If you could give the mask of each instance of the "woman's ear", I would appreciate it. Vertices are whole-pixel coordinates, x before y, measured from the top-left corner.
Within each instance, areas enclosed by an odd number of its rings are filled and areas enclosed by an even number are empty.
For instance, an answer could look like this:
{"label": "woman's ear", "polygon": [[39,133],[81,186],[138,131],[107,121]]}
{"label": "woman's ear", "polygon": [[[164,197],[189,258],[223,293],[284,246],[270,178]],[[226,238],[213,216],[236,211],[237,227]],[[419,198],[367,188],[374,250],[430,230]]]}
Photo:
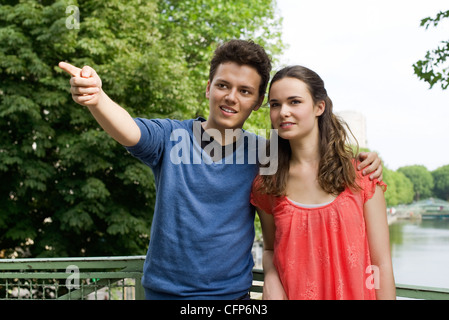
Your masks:
{"label": "woman's ear", "polygon": [[325,107],[325,102],[326,101],[322,100],[316,105],[316,109],[315,114],[317,117],[322,115],[324,113],[326,106]]}

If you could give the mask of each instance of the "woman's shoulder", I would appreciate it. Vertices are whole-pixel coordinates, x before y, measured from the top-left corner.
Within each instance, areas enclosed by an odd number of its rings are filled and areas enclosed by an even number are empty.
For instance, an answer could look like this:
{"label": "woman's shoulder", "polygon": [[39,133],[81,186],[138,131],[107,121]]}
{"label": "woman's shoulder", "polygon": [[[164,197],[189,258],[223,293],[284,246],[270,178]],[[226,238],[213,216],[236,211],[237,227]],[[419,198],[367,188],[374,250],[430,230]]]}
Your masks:
{"label": "woman's shoulder", "polygon": [[359,171],[358,171],[356,167],[356,175],[357,183],[360,187],[364,202],[365,202],[370,199],[371,199],[375,192],[377,186],[380,186],[384,193],[387,189],[387,184],[383,181],[375,178],[371,179],[369,173],[368,175],[364,175]]}
{"label": "woman's shoulder", "polygon": [[274,195],[267,192],[263,186],[263,180],[261,176],[257,175],[252,184],[251,197],[250,202],[256,207],[260,209],[269,214],[271,214],[274,206],[278,198]]}

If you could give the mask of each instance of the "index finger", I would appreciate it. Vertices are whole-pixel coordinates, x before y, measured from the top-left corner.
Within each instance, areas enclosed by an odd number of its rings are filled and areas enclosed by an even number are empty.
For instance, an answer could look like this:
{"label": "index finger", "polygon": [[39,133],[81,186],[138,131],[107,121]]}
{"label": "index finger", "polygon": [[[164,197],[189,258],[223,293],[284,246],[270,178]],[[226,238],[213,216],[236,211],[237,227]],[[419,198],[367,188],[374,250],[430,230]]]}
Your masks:
{"label": "index finger", "polygon": [[[362,174],[365,175],[375,172],[379,167],[383,167],[381,165],[381,160],[378,158],[376,158],[368,163],[369,159],[366,160],[361,163],[362,169],[363,169]],[[364,162],[368,162],[365,164],[364,166]]]}
{"label": "index finger", "polygon": [[68,63],[64,62],[60,62],[58,65],[60,68],[74,77],[80,77],[81,73],[81,69],[74,66]]}
{"label": "index finger", "polygon": [[369,158],[370,154],[371,153],[365,152],[361,152],[358,154],[358,158],[359,162],[357,168],[359,170],[361,170],[369,165],[374,160],[373,158]]}

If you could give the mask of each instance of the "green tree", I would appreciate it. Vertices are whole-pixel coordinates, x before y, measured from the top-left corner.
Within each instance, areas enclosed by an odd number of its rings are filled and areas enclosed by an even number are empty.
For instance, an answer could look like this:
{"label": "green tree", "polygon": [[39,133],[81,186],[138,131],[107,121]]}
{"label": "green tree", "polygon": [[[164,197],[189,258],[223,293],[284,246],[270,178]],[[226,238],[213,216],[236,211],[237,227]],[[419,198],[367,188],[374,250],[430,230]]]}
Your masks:
{"label": "green tree", "polygon": [[[382,172],[383,176],[383,180],[387,185],[387,190],[384,195],[387,206],[396,206],[399,204],[403,204],[412,203],[414,195],[413,185],[411,181],[402,173],[391,170],[386,167],[382,161],[383,170]],[[372,151],[368,148],[359,148],[358,152],[369,152]],[[356,154],[356,146],[352,145],[353,150]]]}
{"label": "green tree", "polygon": [[[28,246],[31,256],[129,255],[144,253],[147,246],[154,202],[154,183],[151,170],[131,156],[101,130],[88,111],[73,102],[70,95],[67,75],[57,68],[58,62],[64,60],[78,66],[89,65],[96,69],[102,78],[104,91],[134,116],[190,118],[206,109],[204,90],[207,80],[208,60],[217,43],[229,37],[273,36],[268,41],[280,44],[279,33],[263,33],[275,22],[259,27],[253,22],[275,21],[273,1],[261,1],[262,6],[244,6],[245,10],[236,10],[244,1],[232,2],[218,6],[219,2],[114,0],[106,1],[28,1],[3,1],[0,7],[0,134],[0,222],[0,250],[7,254],[15,248]],[[198,3],[202,3],[204,11],[195,21],[195,10],[199,10]],[[80,19],[78,29],[76,24],[77,13]]]}
{"label": "green tree", "polygon": [[439,168],[432,172],[432,174],[434,181],[434,188],[433,190],[436,197],[449,201],[449,165],[446,165]]}
{"label": "green tree", "polygon": [[414,165],[410,166],[400,167],[397,171],[404,174],[413,184],[413,188],[415,193],[414,198],[417,201],[424,198],[432,196],[432,192],[434,185],[432,174],[428,171],[426,167],[422,165]]}
{"label": "green tree", "polygon": [[[424,59],[418,61],[413,65],[415,74],[417,75],[419,79],[429,83],[431,89],[436,84],[440,84],[442,89],[446,89],[449,85],[449,65],[447,62],[449,55],[449,40],[445,41],[441,41],[441,45],[435,49],[427,51]],[[449,11],[439,12],[434,18],[428,17],[421,20],[421,25],[427,29],[432,25],[435,27],[444,19],[449,17]]]}
{"label": "green tree", "polygon": [[387,191],[385,195],[387,206],[395,206],[399,204],[403,204],[412,203],[414,195],[413,184],[403,173],[394,171],[384,167],[383,172],[383,179],[387,185]]}

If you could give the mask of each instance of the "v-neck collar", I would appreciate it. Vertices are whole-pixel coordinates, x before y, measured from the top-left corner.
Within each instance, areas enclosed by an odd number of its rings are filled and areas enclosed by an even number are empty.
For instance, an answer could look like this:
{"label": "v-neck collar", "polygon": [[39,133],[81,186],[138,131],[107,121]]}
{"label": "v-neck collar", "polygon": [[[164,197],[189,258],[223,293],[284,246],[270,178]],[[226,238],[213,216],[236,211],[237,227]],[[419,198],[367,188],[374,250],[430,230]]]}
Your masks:
{"label": "v-neck collar", "polygon": [[[197,132],[197,126],[194,125],[196,121],[202,122],[206,121],[204,118],[200,117],[194,120],[192,130],[193,134],[193,138],[201,148],[201,151],[205,153],[211,160],[213,162],[220,162],[226,158],[233,155],[244,139],[242,139],[243,133],[243,128],[242,133],[238,139],[231,144],[226,145],[222,145],[206,132],[200,122],[199,128],[200,126],[200,132]],[[221,154],[216,155],[212,153],[217,149],[221,149]],[[211,154],[206,152],[205,148],[210,145],[212,146],[206,151],[211,151]]]}

